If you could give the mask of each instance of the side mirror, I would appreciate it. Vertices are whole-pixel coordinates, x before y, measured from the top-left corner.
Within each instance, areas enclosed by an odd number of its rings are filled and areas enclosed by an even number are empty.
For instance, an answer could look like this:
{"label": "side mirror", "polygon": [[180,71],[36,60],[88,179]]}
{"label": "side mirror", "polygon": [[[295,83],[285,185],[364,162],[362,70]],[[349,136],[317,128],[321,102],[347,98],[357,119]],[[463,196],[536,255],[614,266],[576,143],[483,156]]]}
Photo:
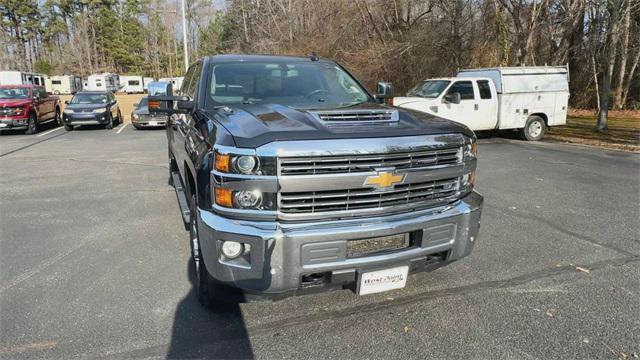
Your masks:
{"label": "side mirror", "polygon": [[64,103],[65,105],[69,105],[69,100],[65,100]]}
{"label": "side mirror", "polygon": [[134,104],[133,105],[134,108],[138,107],[139,103],[136,103]]}
{"label": "side mirror", "polygon": [[444,103],[448,103],[459,104],[461,101],[461,97],[460,93],[456,92],[452,93],[448,93],[443,97],[443,101]]}
{"label": "side mirror", "polygon": [[393,94],[393,88],[391,83],[387,82],[378,82],[377,88],[377,92],[375,96],[375,97],[379,102],[384,103],[389,103],[390,100],[392,100]]}

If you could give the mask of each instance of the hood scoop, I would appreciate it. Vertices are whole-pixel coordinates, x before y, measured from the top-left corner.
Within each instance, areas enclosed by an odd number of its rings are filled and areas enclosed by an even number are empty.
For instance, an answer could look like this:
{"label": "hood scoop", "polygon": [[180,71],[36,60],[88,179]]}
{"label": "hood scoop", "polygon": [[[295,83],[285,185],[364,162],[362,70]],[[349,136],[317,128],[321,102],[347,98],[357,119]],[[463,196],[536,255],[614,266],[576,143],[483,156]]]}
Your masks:
{"label": "hood scoop", "polygon": [[368,110],[359,109],[357,110],[339,110],[321,111],[309,112],[315,117],[329,126],[336,125],[357,125],[399,122],[399,114],[398,110],[392,109],[374,109]]}

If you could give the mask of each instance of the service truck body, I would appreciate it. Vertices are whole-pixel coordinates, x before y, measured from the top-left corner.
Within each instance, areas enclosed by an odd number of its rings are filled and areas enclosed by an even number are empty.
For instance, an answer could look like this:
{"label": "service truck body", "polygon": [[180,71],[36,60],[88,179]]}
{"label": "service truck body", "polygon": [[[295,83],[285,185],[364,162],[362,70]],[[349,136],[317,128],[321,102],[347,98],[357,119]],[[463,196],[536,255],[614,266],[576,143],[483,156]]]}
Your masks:
{"label": "service truck body", "polygon": [[[537,140],[543,136],[546,127],[566,124],[569,93],[568,82],[568,72],[566,67],[510,67],[460,70],[456,78],[427,79],[410,91],[407,97],[394,97],[394,105],[401,107],[434,114],[463,124],[474,130],[520,129],[531,132],[523,135],[530,140]],[[454,95],[459,94],[459,101]]]}

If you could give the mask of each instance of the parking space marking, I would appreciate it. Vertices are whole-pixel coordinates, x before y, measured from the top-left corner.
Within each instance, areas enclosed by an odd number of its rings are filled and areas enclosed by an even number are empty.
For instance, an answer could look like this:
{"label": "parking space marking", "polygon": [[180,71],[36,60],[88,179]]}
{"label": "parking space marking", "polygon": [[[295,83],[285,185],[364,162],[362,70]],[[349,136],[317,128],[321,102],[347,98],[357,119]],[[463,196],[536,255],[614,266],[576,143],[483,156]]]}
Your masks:
{"label": "parking space marking", "polygon": [[41,137],[50,133],[63,129],[63,127],[59,127],[52,129],[46,132],[38,134],[38,135],[36,136]]}
{"label": "parking space marking", "polygon": [[128,124],[123,124],[119,130],[118,129],[117,134],[119,134],[126,128]]}

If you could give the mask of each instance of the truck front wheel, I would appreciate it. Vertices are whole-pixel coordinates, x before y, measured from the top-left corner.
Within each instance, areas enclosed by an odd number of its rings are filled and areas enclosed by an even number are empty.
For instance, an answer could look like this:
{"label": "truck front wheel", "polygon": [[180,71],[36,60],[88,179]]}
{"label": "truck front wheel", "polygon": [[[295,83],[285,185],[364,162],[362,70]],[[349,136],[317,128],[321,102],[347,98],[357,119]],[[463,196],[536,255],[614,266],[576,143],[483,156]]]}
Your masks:
{"label": "truck front wheel", "polygon": [[28,120],[26,134],[36,134],[39,130],[39,126],[37,116],[33,111],[30,115]]}
{"label": "truck front wheel", "polygon": [[525,127],[521,129],[521,135],[524,140],[531,141],[537,141],[542,139],[546,131],[546,126],[544,120],[540,117],[535,115],[529,117],[525,125]]}
{"label": "truck front wheel", "polygon": [[198,234],[198,219],[196,201],[196,196],[192,194],[190,204],[190,212],[189,237],[190,242],[193,267],[195,275],[194,283],[197,297],[200,303],[207,308],[213,308],[221,303],[217,295],[219,286],[209,273],[202,256]]}

